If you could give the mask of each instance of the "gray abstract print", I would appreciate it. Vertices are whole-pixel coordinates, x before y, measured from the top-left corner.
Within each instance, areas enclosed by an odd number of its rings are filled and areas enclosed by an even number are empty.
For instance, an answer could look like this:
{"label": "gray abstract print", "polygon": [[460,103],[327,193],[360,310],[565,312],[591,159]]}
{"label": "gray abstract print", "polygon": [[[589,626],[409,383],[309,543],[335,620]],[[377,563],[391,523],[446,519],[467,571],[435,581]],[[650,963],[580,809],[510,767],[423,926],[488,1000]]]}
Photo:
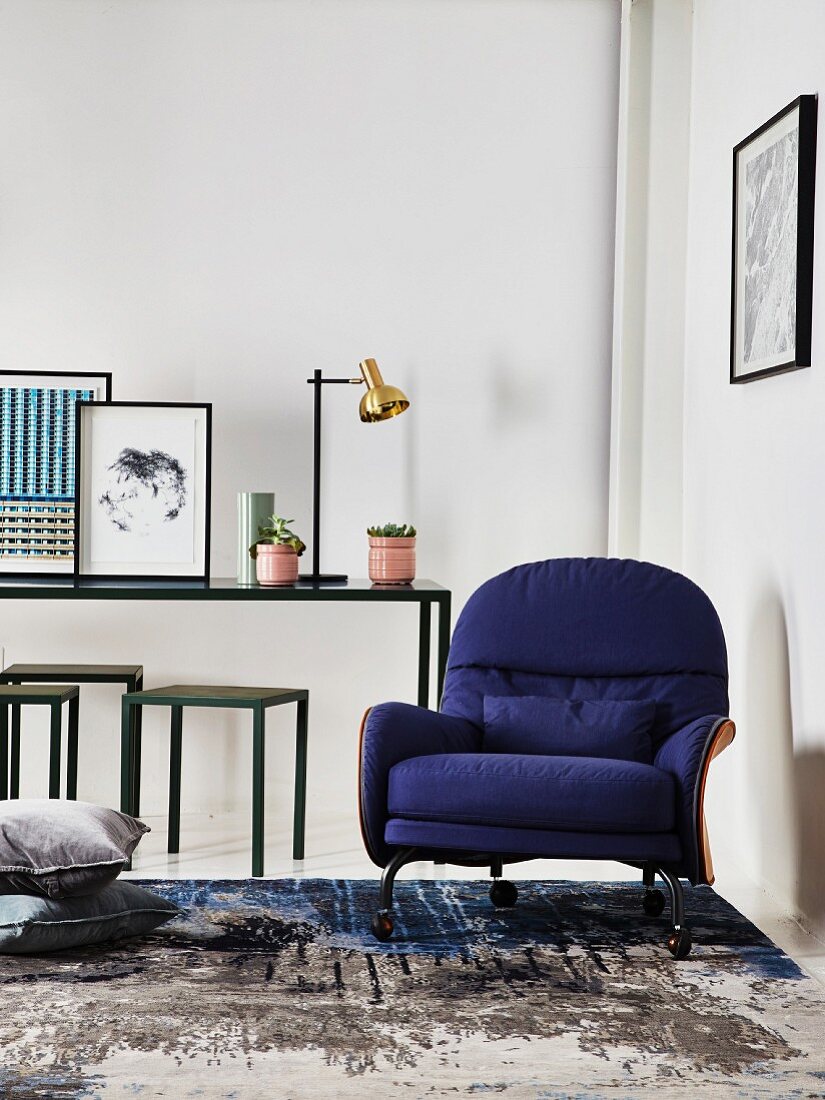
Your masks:
{"label": "gray abstract print", "polygon": [[792,357],[795,346],[796,318],[797,217],[799,130],[797,126],[747,163],[745,171],[745,274],[744,297],[744,362],[751,363],[786,352]]}

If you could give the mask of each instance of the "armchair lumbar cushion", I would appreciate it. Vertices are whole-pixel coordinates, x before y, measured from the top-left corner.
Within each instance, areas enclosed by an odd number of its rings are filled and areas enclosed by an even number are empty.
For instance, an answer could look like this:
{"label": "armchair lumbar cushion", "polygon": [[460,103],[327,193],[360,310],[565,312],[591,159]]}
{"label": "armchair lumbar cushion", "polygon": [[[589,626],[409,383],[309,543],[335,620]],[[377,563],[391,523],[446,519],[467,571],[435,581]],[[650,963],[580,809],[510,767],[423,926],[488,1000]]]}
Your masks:
{"label": "armchair lumbar cushion", "polygon": [[613,859],[643,869],[644,912],[656,917],[664,910],[664,896],[652,887],[659,873],[670,895],[672,927],[667,946],[678,959],[687,956],[691,946],[680,877],[696,884],[714,881],[702,806],[709,762],[734,738],[728,712],[726,649],[719,620],[707,596],[686,577],[654,565],[615,559],[559,559],[517,567],[487,582],[468,601],[454,632],[440,713],[400,703],[384,703],[369,710],[362,726],[359,791],[362,834],[371,859],[384,869],[373,931],[380,940],[392,935],[392,889],[398,869],[415,858],[489,867],[495,879],[490,895],[495,905],[514,905],[518,890],[500,878],[504,864],[531,858]]}
{"label": "armchair lumbar cushion", "polygon": [[507,752],[542,755],[599,757],[652,763],[653,755],[650,733],[655,718],[655,700],[572,700],[533,696],[485,696],[483,704],[484,731],[482,748],[486,752]]}

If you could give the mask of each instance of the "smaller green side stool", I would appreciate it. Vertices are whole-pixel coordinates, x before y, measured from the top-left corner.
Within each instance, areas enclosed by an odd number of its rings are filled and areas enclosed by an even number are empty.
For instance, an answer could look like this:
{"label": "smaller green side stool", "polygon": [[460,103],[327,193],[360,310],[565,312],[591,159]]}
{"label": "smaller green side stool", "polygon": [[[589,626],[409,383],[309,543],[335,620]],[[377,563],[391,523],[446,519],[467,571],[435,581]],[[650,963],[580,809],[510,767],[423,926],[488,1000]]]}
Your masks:
{"label": "smaller green side stool", "polygon": [[[143,665],[96,664],[82,663],[69,664],[15,663],[0,671],[0,684],[53,683],[84,684],[123,683],[127,691],[140,691],[143,685]],[[20,720],[20,706],[12,703],[11,748],[11,767],[9,793],[10,798],[19,798]],[[74,795],[69,797],[76,797],[77,751],[73,758],[69,756],[74,768]],[[138,709],[135,713],[135,721],[139,724],[141,714]],[[139,728],[135,742],[140,744]]]}
{"label": "smaller green side stool", "polygon": [[[25,686],[0,684],[0,798],[6,800],[9,796],[9,764],[8,709],[10,705],[19,712],[19,706],[34,705],[50,706],[51,710],[49,772],[49,798],[60,798],[60,780],[62,705],[68,701],[67,786],[67,798],[75,800],[77,796],[78,723],[79,711],[79,687],[74,685],[33,684]],[[12,771],[19,771],[19,739],[17,745],[17,758],[12,757]]]}
{"label": "smaller green side stool", "polygon": [[121,811],[137,815],[136,800],[139,785],[141,724],[133,721],[132,711],[148,705],[171,707],[171,727],[168,853],[179,852],[182,742],[182,719],[184,707],[238,708],[251,710],[253,718],[252,862],[252,875],[260,878],[264,873],[264,797],[265,713],[270,707],[297,702],[296,751],[293,838],[293,859],[304,859],[308,717],[308,690],[298,689],[197,685],[175,685],[148,690],[125,693],[122,698],[121,753]]}

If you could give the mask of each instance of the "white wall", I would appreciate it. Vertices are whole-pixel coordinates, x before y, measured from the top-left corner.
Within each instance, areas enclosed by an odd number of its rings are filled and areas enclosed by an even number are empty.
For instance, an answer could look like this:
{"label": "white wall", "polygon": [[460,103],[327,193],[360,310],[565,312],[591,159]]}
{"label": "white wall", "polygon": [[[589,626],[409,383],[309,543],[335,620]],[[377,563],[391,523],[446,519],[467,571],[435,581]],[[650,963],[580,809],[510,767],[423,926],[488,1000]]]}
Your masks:
{"label": "white wall", "polygon": [[[522,559],[605,551],[619,6],[605,0],[0,0],[0,365],[14,369],[112,369],[115,398],[214,401],[213,574],[234,573],[236,491],[274,488],[279,509],[307,533],[310,519],[311,402],[305,380],[314,367],[347,375],[369,354],[411,395],[412,410],[398,421],[366,428],[356,419],[357,391],[325,393],[325,566],[365,574],[367,523],[408,519],[419,526],[419,572],[453,587],[459,604],[482,579]],[[415,698],[415,609],[125,604],[0,603],[0,637],[8,660],[138,660],[152,683],[191,680],[304,684],[312,691],[312,791],[341,791],[354,810],[355,733],[362,708],[379,698]],[[250,740],[233,716],[193,717],[186,743],[184,808],[246,805]],[[117,801],[117,692],[105,689],[84,694],[80,796]],[[145,808],[164,806],[166,740],[152,720],[147,729]],[[24,794],[45,789],[44,734],[34,721],[24,751]],[[290,766],[286,749],[273,742],[272,775]]]}
{"label": "white wall", "polygon": [[[820,278],[825,257],[825,207],[821,192],[817,202],[812,368],[735,387],[728,384],[730,286],[731,150],[736,143],[801,93],[825,92],[825,8],[814,0],[798,0],[791,6],[760,1],[698,0],[694,18],[685,407],[685,566],[716,602],[727,633],[731,662],[732,713],[739,723],[740,739],[719,763],[723,782],[715,784],[711,806],[716,830],[744,867],[793,911],[801,911],[813,925],[825,931],[825,680],[823,676],[825,581],[822,565],[825,525],[821,488],[825,464],[825,335]],[[820,127],[817,175],[825,181],[825,141]]]}
{"label": "white wall", "polygon": [[[825,933],[825,680],[823,676],[825,581],[822,565],[825,525],[820,486],[825,468],[825,371],[819,277],[814,280],[813,368],[740,386],[729,385],[732,146],[801,93],[825,91],[825,7],[815,0],[778,4],[771,0],[693,0],[693,11],[677,35],[655,35],[656,16],[680,20],[686,7],[666,0],[639,0],[632,12],[652,10],[648,56],[622,106],[623,118],[633,97],[644,102],[658,76],[669,72],[687,94],[657,101],[663,118],[647,127],[648,145],[633,171],[652,180],[672,155],[671,196],[679,200],[665,223],[650,206],[640,224],[643,237],[669,250],[687,215],[687,252],[681,299],[677,280],[648,283],[642,325],[657,324],[676,346],[684,333],[684,401],[675,428],[682,447],[682,463],[662,462],[663,479],[655,484],[636,471],[637,498],[613,494],[612,534],[630,531],[642,556],[678,565],[678,557],[661,555],[663,536],[641,518],[647,513],[665,527],[681,528],[681,568],[707,591],[720,613],[729,647],[732,713],[740,732],[735,744],[712,768],[707,807],[720,887],[741,869],[807,924]],[[662,424],[673,424],[673,404],[644,400],[651,369],[671,369],[643,345],[627,398],[635,414],[619,425],[613,453],[644,451],[643,441],[662,436]],[[816,216],[815,272],[820,273],[825,252],[825,226],[821,193]],[[673,139],[685,126],[690,108],[690,156],[673,155]],[[622,361],[614,362],[614,404],[625,392]],[[825,140],[819,137],[818,176],[825,180]],[[690,74],[683,66],[692,54]],[[618,225],[628,217],[620,208]]]}
{"label": "white wall", "polygon": [[641,558],[679,569],[682,555],[682,496],[685,274],[687,239],[687,190],[689,147],[691,37],[692,0],[623,0],[619,132],[616,271],[614,298],[614,320],[609,539],[611,554]]}

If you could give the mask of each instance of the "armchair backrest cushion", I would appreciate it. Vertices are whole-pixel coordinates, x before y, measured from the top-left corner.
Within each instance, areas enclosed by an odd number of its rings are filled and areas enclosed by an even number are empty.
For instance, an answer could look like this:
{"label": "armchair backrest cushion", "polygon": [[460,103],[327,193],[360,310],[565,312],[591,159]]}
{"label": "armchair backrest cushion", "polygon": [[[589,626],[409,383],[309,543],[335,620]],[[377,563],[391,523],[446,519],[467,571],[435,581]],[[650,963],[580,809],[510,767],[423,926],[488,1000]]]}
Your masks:
{"label": "armchair backrest cushion", "polygon": [[651,733],[654,751],[671,734],[699,716],[728,714],[726,649],[720,622],[711,602],[698,586],[678,573],[647,563],[624,559],[568,558],[517,566],[485,583],[470,597],[457,622],[452,641],[441,709],[446,713],[464,717],[484,728],[484,696],[524,695],[583,700],[655,699],[657,708]]}
{"label": "armchair backrest cushion", "polygon": [[656,705],[654,700],[569,700],[540,696],[488,696],[483,699],[484,729],[482,746],[484,752],[565,756],[579,756],[652,763],[653,756],[650,732],[654,723]]}

